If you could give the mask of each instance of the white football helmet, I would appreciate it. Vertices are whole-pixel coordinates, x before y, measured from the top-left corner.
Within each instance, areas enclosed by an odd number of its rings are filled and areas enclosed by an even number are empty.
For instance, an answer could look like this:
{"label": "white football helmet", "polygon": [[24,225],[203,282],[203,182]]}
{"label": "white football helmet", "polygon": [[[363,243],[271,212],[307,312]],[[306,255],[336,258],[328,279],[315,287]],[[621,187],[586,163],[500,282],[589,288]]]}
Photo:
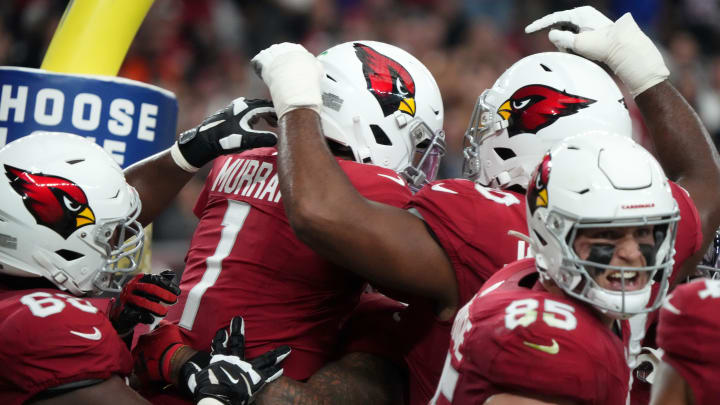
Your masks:
{"label": "white football helmet", "polygon": [[63,290],[79,295],[101,291],[119,291],[126,276],[136,269],[142,252],[144,230],[136,219],[140,212],[140,201],[136,190],[127,184],[121,169],[111,156],[94,143],[80,136],[63,133],[37,132],[12,142],[0,149],[0,243],[0,273],[23,277],[45,277]]}
{"label": "white football helmet", "polygon": [[[664,172],[652,155],[628,137],[600,131],[593,131],[565,139],[544,156],[533,176],[526,195],[528,225],[537,266],[542,276],[550,278],[570,296],[589,303],[610,316],[617,318],[626,318],[634,314],[652,311],[661,304],[668,287],[668,277],[672,271],[676,230],[679,212]],[[640,246],[646,261],[646,267],[612,266],[608,263],[612,256],[579,258],[573,248],[579,230],[590,228],[644,226],[653,225],[654,246]],[[616,291],[600,287],[591,274],[607,270],[620,272],[622,289]],[[637,277],[640,272],[648,272],[648,283],[640,289],[625,291],[625,280]],[[658,293],[650,304],[651,285],[658,282]]]}
{"label": "white football helmet", "polygon": [[515,63],[502,74],[491,88],[484,91],[476,103],[465,137],[463,176],[486,186],[497,188],[506,188],[516,185],[525,190],[533,170],[546,151],[562,139],[579,131],[604,130],[621,134],[631,134],[631,120],[619,88],[608,74],[596,64],[584,58],[567,53],[550,52],[531,55]]}
{"label": "white football helmet", "polygon": [[385,43],[370,41],[352,41],[335,46],[317,56],[324,68],[325,75],[321,82],[323,105],[321,116],[325,136],[338,144],[350,149],[356,162],[373,164],[392,169],[404,175],[409,184],[417,189],[435,177],[441,156],[446,152],[443,128],[444,111],[439,89],[433,77],[424,65],[414,57],[400,48]]}

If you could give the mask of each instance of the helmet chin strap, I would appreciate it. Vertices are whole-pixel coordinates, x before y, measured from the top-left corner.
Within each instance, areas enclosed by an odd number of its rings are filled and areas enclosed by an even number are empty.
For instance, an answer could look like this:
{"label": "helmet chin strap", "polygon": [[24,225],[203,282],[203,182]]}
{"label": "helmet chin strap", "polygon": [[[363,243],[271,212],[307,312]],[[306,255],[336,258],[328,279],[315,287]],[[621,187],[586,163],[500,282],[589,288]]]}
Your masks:
{"label": "helmet chin strap", "polygon": [[[502,189],[507,188],[510,183],[523,175],[525,172],[522,167],[517,166],[507,170],[499,173],[491,182],[491,186],[495,188],[500,188]],[[522,186],[525,188],[528,186],[526,184]]]}

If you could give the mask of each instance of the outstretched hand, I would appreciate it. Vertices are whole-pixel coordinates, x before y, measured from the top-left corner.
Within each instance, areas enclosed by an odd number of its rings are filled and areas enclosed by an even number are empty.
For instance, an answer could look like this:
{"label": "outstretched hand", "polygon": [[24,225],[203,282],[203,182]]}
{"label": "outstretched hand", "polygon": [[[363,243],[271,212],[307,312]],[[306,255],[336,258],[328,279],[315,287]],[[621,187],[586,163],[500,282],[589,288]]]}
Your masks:
{"label": "outstretched hand", "polygon": [[301,45],[290,43],[283,43],[273,45],[257,54],[251,62],[256,72],[266,84],[269,90],[276,109],[278,119],[288,112],[298,108],[306,108],[311,109],[319,113],[322,103],[320,81],[323,75],[323,68],[319,61]]}
{"label": "outstretched hand", "polygon": [[170,269],[158,274],[138,274],[124,286],[119,296],[111,300],[108,316],[113,326],[121,337],[130,333],[138,323],[150,324],[163,317],[167,314],[168,306],[175,303],[180,292],[174,273]]}
{"label": "outstretched hand", "polygon": [[171,149],[172,156],[178,166],[189,172],[196,171],[210,161],[221,155],[236,153],[253,148],[273,146],[277,143],[277,137],[273,132],[256,130],[252,128],[261,118],[274,127],[277,122],[273,105],[270,101],[255,99],[248,100],[242,97],[236,99],[229,105],[203,120],[201,124],[180,134],[177,141]]}
{"label": "outstretched hand", "polygon": [[197,371],[189,378],[188,386],[198,404],[238,404],[245,405],[253,402],[256,394],[268,383],[274,381],[282,375],[283,370],[280,364],[290,353],[290,347],[282,346],[268,352],[250,361],[244,359],[245,338],[244,333],[244,320],[240,317],[236,317],[231,320],[228,329],[219,329],[211,344],[212,357],[208,366],[204,368],[196,367]]}
{"label": "outstretched hand", "polygon": [[634,97],[651,87],[667,79],[669,71],[665,65],[662,56],[653,43],[637,25],[631,14],[627,13],[614,22],[609,19],[591,6],[584,6],[569,10],[559,11],[545,16],[529,24],[525,29],[525,33],[532,33],[547,28],[551,28],[547,38],[562,51],[570,50],[579,55],[606,64],[624,83]]}

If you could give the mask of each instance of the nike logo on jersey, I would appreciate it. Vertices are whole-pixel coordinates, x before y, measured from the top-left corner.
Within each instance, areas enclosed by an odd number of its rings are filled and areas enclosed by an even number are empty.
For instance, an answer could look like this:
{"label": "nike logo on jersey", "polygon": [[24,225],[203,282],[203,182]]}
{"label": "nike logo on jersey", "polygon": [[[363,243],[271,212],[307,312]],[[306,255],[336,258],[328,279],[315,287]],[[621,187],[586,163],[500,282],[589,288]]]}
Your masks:
{"label": "nike logo on jersey", "polygon": [[383,174],[378,174],[378,176],[381,176],[391,180],[396,183],[402,186],[405,186],[405,184],[404,180],[398,177],[391,176]]}
{"label": "nike logo on jersey", "polygon": [[552,345],[541,345],[525,341],[523,341],[523,344],[530,347],[552,355],[557,354],[559,351],[559,344],[554,340],[556,339],[552,339]]}
{"label": "nike logo on jersey", "polygon": [[86,333],[78,332],[70,329],[70,333],[83,338],[90,340],[98,341],[102,338],[102,334],[100,330],[99,330],[95,327],[93,327],[94,333]]}
{"label": "nike logo on jersey", "polygon": [[431,188],[432,190],[437,191],[453,194],[458,194],[457,192],[449,189],[442,186],[443,183],[437,183],[439,184],[434,184]]}

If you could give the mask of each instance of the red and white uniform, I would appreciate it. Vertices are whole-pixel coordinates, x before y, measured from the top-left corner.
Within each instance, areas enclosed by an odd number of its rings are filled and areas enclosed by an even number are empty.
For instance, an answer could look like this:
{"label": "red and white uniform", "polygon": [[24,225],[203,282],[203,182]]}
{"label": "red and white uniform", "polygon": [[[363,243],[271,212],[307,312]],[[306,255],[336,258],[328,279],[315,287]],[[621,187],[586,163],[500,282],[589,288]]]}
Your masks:
{"label": "red and white uniform", "polygon": [[[678,227],[676,240],[673,272],[669,278],[669,283],[673,284],[678,276],[680,268],[687,259],[698,251],[702,244],[702,231],[699,214],[695,205],[688,193],[681,187],[674,182],[670,182],[672,194],[678,204],[681,218]],[[656,348],[655,334],[646,332],[656,324],[658,316],[658,310],[652,313],[637,315],[630,320],[632,335],[629,347],[629,353],[628,364],[633,368],[637,366],[637,356],[641,351],[642,347]],[[635,378],[631,391],[631,405],[647,405],[650,400],[651,385]]]}
{"label": "red and white uniform", "polygon": [[88,300],[70,295],[56,289],[34,289],[10,290],[0,285],[0,366],[0,402],[4,405],[20,404],[49,389],[56,388],[72,383],[107,379],[114,375],[125,376],[130,374],[133,362],[131,354],[112,326],[105,314]]}
{"label": "red and white uniform", "polygon": [[[525,196],[511,191],[486,188],[467,180],[454,179],[437,181],[425,187],[414,196],[408,208],[417,210],[433,232],[452,263],[458,284],[460,305],[464,305],[479,289],[490,276],[507,264],[530,255],[526,242],[507,234],[510,229],[527,234]],[[409,370],[410,404],[425,404],[434,393],[446,354],[450,335],[451,322],[434,321],[432,305],[411,303],[410,307],[403,315],[399,327],[405,334],[404,340],[408,347],[405,358]],[[689,196],[682,188],[671,182],[671,188],[680,208],[681,217],[676,245],[676,268],[699,248],[701,240],[701,231],[697,211]],[[644,323],[641,329],[644,335]]]}
{"label": "red and white uniform", "polygon": [[[299,380],[308,378],[329,359],[336,347],[338,331],[356,303],[364,285],[363,280],[321,258],[296,238],[286,218],[277,177],[277,151],[273,148],[262,148],[216,159],[194,210],[200,220],[186,257],[186,265],[180,286],[182,291],[179,301],[170,311],[166,319],[182,326],[191,345],[199,350],[207,350],[217,329],[226,326],[233,316],[242,315],[245,321],[246,333],[246,356],[252,358],[285,343],[294,349],[284,363],[284,375]],[[394,171],[376,166],[340,160],[339,164],[358,191],[368,199],[402,208],[412,194],[405,183]],[[322,173],[317,173],[318,181],[322,181]]]}
{"label": "red and white uniform", "polygon": [[458,312],[452,331],[452,339],[442,377],[431,404],[480,404],[493,395],[505,392],[523,392],[555,398],[570,398],[581,404],[623,405],[626,401],[629,381],[629,369],[626,365],[623,340],[598,318],[591,308],[578,301],[549,293],[538,283],[534,260],[528,259],[511,264],[493,276],[476,296]]}
{"label": "red and white uniform", "polygon": [[664,351],[662,360],[669,364],[683,377],[690,387],[696,404],[701,405],[717,404],[720,397],[720,387],[717,383],[720,379],[720,312],[720,280],[699,279],[677,287],[662,308],[657,331],[657,342]]}
{"label": "red and white uniform", "polygon": [[[512,230],[527,234],[525,199],[523,195],[515,192],[486,188],[468,180],[454,179],[433,182],[416,194],[407,208],[416,210],[436,235],[437,240],[448,256],[455,271],[459,289],[460,305],[464,305],[480,288],[487,279],[506,264],[528,256],[528,247],[525,242],[507,233]],[[399,327],[405,334],[404,340],[409,346],[405,358],[409,370],[410,404],[426,404],[435,391],[446,355],[450,337],[451,321],[435,321],[432,304],[411,302],[410,308],[403,314]]]}

